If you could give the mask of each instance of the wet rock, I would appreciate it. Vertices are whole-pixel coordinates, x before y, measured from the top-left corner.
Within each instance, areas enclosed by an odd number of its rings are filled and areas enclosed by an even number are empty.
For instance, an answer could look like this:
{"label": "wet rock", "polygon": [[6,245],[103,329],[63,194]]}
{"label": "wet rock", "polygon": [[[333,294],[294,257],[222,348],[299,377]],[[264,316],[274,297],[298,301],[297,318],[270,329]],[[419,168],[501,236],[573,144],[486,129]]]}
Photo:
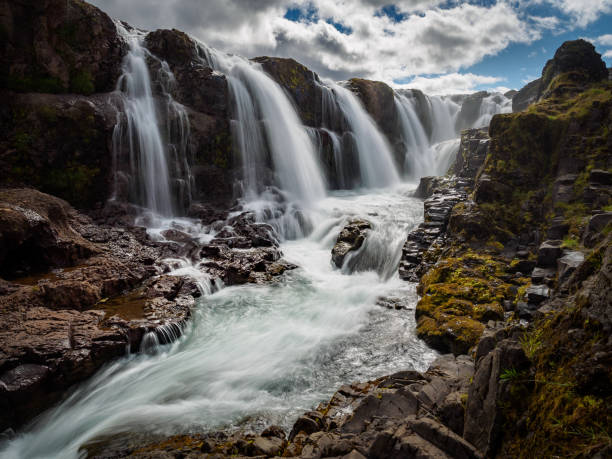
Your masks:
{"label": "wet rock", "polygon": [[546,283],[549,281],[553,280],[556,274],[556,270],[553,268],[541,268],[537,267],[533,269],[531,275],[531,279],[533,284],[539,284]]}
{"label": "wet rock", "polygon": [[360,220],[356,219],[349,222],[341,231],[332,250],[332,261],[337,268],[342,268],[346,255],[350,252],[359,249],[363,244],[367,235],[367,230],[371,229],[371,223],[365,220]]}

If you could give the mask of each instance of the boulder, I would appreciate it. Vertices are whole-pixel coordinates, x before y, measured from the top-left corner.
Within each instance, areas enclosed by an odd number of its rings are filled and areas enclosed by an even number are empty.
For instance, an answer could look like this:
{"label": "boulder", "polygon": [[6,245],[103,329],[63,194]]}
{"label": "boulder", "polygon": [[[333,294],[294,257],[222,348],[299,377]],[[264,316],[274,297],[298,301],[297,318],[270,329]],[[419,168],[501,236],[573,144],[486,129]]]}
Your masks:
{"label": "boulder", "polygon": [[565,251],[562,257],[557,260],[557,267],[559,283],[568,278],[585,259],[584,253],[577,251]]}
{"label": "boulder", "polygon": [[543,242],[538,249],[537,260],[537,266],[542,267],[552,267],[556,266],[556,262],[558,258],[562,256],[563,250],[561,247],[561,240],[548,240]]}
{"label": "boulder", "polygon": [[78,225],[76,213],[65,201],[31,189],[7,189],[0,192],[0,275],[14,277],[55,268],[72,266],[84,259],[101,251],[96,246],[82,237],[74,228]]}
{"label": "boulder", "polygon": [[341,231],[332,250],[332,261],[335,266],[339,268],[342,268],[346,256],[349,252],[357,250],[362,246],[367,235],[367,230],[371,229],[371,223],[365,220],[354,219],[350,221]]}

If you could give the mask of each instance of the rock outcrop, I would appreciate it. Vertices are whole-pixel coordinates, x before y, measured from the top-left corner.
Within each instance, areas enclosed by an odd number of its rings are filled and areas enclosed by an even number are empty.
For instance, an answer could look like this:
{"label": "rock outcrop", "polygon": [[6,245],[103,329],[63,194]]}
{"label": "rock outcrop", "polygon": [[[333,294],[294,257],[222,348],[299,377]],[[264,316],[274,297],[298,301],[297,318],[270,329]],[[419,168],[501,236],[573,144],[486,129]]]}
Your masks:
{"label": "rock outcrop", "polygon": [[372,228],[371,223],[365,220],[355,219],[350,221],[341,231],[332,250],[332,262],[337,268],[342,268],[346,257],[350,252],[358,250],[363,244],[367,236],[367,230]]}
{"label": "rock outcrop", "polygon": [[126,51],[125,45],[119,38],[113,21],[102,11],[81,0],[26,0],[0,2],[2,38],[0,61],[0,88],[23,92],[61,93],[66,92],[86,94],[97,92],[107,92],[113,89],[119,76],[122,57]]}
{"label": "rock outcrop", "polygon": [[512,112],[519,112],[525,110],[530,105],[538,100],[539,93],[541,84],[541,77],[528,83],[522,88],[518,92],[512,99]]}

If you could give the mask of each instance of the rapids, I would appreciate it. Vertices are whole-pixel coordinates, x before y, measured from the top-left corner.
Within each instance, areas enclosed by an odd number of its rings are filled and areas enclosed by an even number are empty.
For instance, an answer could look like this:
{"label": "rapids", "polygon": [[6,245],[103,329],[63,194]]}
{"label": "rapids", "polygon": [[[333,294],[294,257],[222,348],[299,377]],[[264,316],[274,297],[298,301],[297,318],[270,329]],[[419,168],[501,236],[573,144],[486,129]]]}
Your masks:
{"label": "rapids", "polygon": [[[401,281],[397,274],[397,259],[386,256],[369,264],[373,249],[364,245],[357,257],[366,260],[360,269],[348,271],[333,268],[330,261],[330,251],[340,230],[349,218],[357,216],[369,219],[373,223],[372,240],[387,247],[388,253],[399,253],[407,232],[422,220],[422,201],[409,197],[412,187],[402,186],[393,189],[334,193],[312,208],[309,215],[313,229],[308,237],[283,242],[281,246],[286,259],[299,265],[278,283],[262,286],[245,285],[225,288],[201,297],[183,336],[172,344],[160,346],[147,353],[133,354],[109,364],[57,406],[42,415],[2,451],[3,458],[78,458],[80,447],[87,443],[122,434],[167,434],[206,429],[260,429],[275,422],[288,430],[298,415],[328,398],[342,384],[370,379],[404,369],[425,370],[437,354],[416,337],[413,307],[416,303],[415,285]],[[375,303],[381,297],[401,298],[408,310],[387,309]],[[184,274],[187,267],[180,267],[178,274]],[[209,285],[202,285],[207,292],[212,291]]]}

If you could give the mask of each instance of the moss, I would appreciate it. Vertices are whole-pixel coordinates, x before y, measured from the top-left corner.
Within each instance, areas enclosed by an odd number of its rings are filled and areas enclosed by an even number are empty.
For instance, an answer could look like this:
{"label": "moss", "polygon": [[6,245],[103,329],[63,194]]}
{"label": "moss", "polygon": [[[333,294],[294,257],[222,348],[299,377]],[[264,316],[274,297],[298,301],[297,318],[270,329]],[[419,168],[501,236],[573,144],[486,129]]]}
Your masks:
{"label": "moss", "polygon": [[17,132],[14,137],[12,143],[14,148],[19,152],[26,152],[31,146],[34,142],[34,138],[31,134],[24,132]]}
{"label": "moss", "polygon": [[70,82],[70,90],[75,93],[89,95],[93,93],[95,89],[92,74],[85,70],[81,70],[71,75]]}
{"label": "moss", "polygon": [[77,206],[85,205],[91,197],[93,189],[93,183],[101,171],[98,168],[72,162],[65,166],[67,167],[48,170],[42,180],[43,188],[52,194],[57,194]]}
{"label": "moss", "polygon": [[[424,275],[418,287],[418,291],[422,296],[416,307],[417,327],[417,335],[439,350],[464,353],[476,344],[484,328],[483,322],[491,320],[503,320],[505,314],[502,304],[506,299],[515,303],[517,287],[503,280],[508,262],[492,255],[475,253],[470,249],[459,249],[460,255],[442,259]],[[528,279],[517,279],[518,284],[528,283]]]}
{"label": "moss", "polygon": [[22,76],[18,75],[8,75],[6,78],[5,85],[8,89],[18,92],[28,92],[51,93],[61,93],[65,91],[64,85],[59,78],[49,76],[29,75]]}

